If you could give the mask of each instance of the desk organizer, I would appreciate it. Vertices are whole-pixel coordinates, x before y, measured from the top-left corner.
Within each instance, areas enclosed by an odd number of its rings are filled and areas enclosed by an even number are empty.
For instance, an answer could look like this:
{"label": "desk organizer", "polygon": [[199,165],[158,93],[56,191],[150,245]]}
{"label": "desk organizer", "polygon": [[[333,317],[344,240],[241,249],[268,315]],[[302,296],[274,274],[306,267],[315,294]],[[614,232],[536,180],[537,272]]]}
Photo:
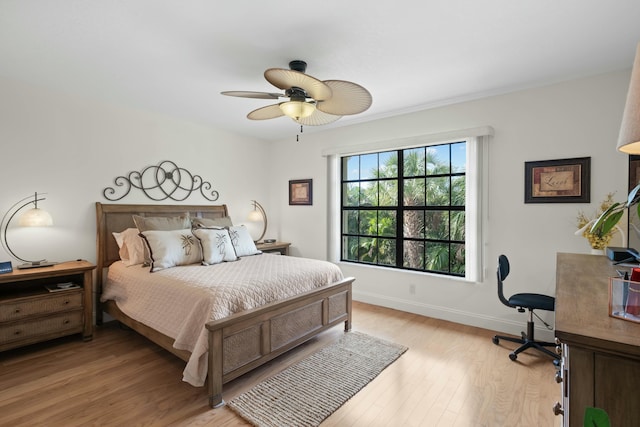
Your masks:
{"label": "desk organizer", "polygon": [[628,280],[618,277],[611,277],[609,285],[609,316],[635,322],[640,323],[640,282]]}

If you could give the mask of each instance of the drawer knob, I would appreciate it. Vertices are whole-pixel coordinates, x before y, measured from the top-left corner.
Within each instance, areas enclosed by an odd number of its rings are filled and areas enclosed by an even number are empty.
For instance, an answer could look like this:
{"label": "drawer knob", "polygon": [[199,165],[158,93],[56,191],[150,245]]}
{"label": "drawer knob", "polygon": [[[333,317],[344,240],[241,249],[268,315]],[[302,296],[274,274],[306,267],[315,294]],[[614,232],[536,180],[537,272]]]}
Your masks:
{"label": "drawer knob", "polygon": [[66,319],[63,321],[63,325],[64,323],[65,325],[70,323],[70,320]]}
{"label": "drawer knob", "polygon": [[20,308],[16,308],[14,312],[15,314],[19,314],[21,312]]}
{"label": "drawer knob", "polygon": [[562,376],[561,371],[557,371],[555,374],[555,379],[556,383],[562,383],[563,379]]}
{"label": "drawer knob", "polygon": [[21,332],[20,330],[16,330],[14,333],[14,335],[18,336],[19,334],[20,336]]}
{"label": "drawer knob", "polygon": [[69,300],[65,300],[64,303],[66,305],[70,303],[70,301]]}
{"label": "drawer knob", "polygon": [[553,411],[554,415],[558,416],[559,415],[564,415],[564,411],[560,402],[556,402],[554,406],[553,407]]}

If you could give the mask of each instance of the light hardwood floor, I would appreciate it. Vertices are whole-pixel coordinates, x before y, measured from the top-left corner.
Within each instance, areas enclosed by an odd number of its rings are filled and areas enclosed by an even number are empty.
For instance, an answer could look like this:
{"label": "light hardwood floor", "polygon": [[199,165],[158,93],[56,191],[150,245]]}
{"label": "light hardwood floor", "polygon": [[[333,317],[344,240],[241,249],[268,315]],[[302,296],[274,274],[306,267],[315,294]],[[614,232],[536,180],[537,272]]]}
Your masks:
{"label": "light hardwood floor", "polygon": [[[408,346],[407,352],[324,422],[321,426],[559,426],[562,420],[552,414],[551,408],[560,397],[560,386],[554,382],[555,369],[549,358],[529,351],[520,355],[517,362],[509,361],[508,352],[516,344],[506,343],[497,346],[491,343],[493,332],[375,306],[354,302],[353,329]],[[93,341],[84,343],[78,337],[70,337],[21,349],[0,353],[0,425],[5,426],[124,426],[147,425],[208,426],[242,426],[247,424],[226,407],[213,410],[208,407],[204,389],[194,388],[181,381],[183,362],[131,331],[122,329],[112,322],[96,329]],[[337,327],[259,369],[225,386],[224,398],[228,400],[262,380],[336,339],[343,333],[341,327]]]}

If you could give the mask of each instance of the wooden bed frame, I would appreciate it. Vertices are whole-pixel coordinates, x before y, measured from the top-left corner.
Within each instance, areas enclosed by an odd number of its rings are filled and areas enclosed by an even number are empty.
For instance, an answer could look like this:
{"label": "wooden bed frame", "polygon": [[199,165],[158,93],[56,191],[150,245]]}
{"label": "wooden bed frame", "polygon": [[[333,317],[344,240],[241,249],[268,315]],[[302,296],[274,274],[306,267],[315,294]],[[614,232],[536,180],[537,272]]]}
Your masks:
{"label": "wooden bed frame", "polygon": [[[308,340],[323,331],[344,321],[346,331],[351,330],[352,290],[353,278],[346,278],[338,282],[280,301],[207,323],[209,344],[207,386],[210,407],[223,406],[222,385],[228,382]],[[118,247],[111,232],[120,232],[130,227],[135,227],[132,215],[173,217],[189,212],[191,217],[218,218],[228,216],[227,205],[151,205],[105,204],[96,202],[97,226],[96,322],[101,325],[103,316],[103,311],[185,361],[189,360],[190,352],[173,348],[173,339],[133,319],[121,312],[113,301],[99,302],[107,267],[112,263],[119,260]]]}

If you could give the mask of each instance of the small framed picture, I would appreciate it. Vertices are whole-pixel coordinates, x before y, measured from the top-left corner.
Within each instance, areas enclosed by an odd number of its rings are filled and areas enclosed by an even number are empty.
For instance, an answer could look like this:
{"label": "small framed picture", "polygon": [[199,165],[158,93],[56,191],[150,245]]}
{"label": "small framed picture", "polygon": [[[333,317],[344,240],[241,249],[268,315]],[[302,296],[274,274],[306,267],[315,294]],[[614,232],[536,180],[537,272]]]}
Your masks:
{"label": "small framed picture", "polygon": [[289,180],[289,205],[312,205],[312,179],[305,179],[301,180]]}
{"label": "small framed picture", "polygon": [[525,203],[590,203],[590,157],[525,162]]}

